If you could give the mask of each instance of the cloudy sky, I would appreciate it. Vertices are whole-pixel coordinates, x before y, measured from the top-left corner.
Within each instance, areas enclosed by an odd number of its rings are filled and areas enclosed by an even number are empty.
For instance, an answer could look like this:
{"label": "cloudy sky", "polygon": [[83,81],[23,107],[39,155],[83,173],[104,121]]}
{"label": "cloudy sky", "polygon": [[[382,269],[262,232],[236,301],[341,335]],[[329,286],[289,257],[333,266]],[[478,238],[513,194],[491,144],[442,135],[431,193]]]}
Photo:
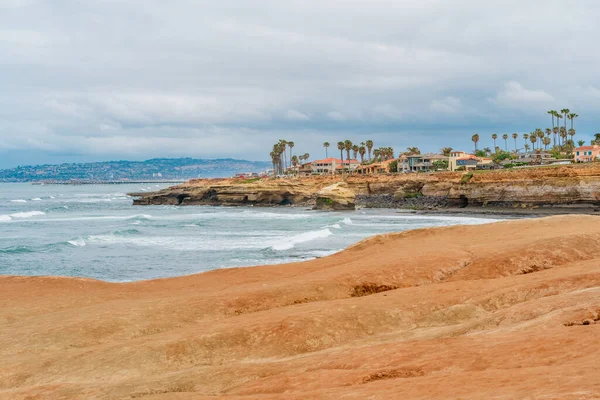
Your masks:
{"label": "cloudy sky", "polygon": [[527,132],[552,125],[546,110],[567,107],[579,114],[576,139],[588,139],[600,129],[600,55],[598,51],[600,4],[597,0],[501,0],[169,0],[0,0],[0,168],[32,163],[187,156],[212,158],[225,156],[266,160],[273,142],[281,138],[295,141],[297,151],[317,157],[323,155],[322,142],[373,140],[377,146],[393,146],[396,150],[415,145],[428,152],[444,146],[470,150],[472,133],[481,133],[483,146],[491,146],[491,133]]}

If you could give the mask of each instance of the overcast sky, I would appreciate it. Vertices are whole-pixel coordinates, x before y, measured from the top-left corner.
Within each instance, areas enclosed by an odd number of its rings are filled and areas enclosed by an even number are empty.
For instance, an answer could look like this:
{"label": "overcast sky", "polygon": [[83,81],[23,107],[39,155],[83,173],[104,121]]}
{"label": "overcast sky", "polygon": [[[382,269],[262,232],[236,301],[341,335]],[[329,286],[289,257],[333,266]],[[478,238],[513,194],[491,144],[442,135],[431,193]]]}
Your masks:
{"label": "overcast sky", "polygon": [[432,152],[443,146],[472,149],[471,135],[478,132],[482,137],[481,147],[492,146],[491,133],[522,133],[551,126],[547,110],[567,107],[579,114],[576,139],[589,140],[600,128],[600,53],[598,49],[600,0],[507,0],[221,0],[217,1],[185,0],[0,0],[0,167],[50,162],[190,156],[197,157],[231,157],[267,160],[272,143],[281,138],[296,142],[295,152],[309,152],[313,158],[323,156],[322,142],[374,140],[376,146],[392,146],[397,151],[413,145]]}

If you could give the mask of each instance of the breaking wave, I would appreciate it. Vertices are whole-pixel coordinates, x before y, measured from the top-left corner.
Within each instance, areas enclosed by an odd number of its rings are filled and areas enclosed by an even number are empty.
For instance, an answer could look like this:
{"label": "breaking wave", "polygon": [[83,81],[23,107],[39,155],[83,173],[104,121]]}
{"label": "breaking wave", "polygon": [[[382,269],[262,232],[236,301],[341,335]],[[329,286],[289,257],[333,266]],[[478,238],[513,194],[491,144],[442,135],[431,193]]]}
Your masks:
{"label": "breaking wave", "polygon": [[86,246],[86,241],[82,238],[78,238],[76,239],[67,241],[67,243],[68,243],[76,247],[82,247]]}
{"label": "breaking wave", "polygon": [[317,239],[329,237],[333,234],[329,229],[325,228],[320,230],[304,232],[290,237],[283,240],[278,243],[272,245],[271,248],[276,251],[281,251],[288,250],[294,248],[298,244],[312,241]]}
{"label": "breaking wave", "polygon": [[6,222],[15,219],[24,219],[42,215],[45,215],[45,213],[41,211],[32,211],[28,212],[21,212],[17,213],[0,215],[0,221]]}

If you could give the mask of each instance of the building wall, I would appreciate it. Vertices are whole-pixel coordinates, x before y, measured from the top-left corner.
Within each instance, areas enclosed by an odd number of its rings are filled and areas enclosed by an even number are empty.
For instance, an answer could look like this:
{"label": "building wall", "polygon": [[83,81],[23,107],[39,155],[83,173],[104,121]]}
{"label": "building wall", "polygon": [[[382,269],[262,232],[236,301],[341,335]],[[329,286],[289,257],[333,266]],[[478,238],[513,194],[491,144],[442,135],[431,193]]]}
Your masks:
{"label": "building wall", "polygon": [[600,154],[600,148],[596,148],[598,149],[574,149],[575,158],[575,162],[591,162],[598,158]]}

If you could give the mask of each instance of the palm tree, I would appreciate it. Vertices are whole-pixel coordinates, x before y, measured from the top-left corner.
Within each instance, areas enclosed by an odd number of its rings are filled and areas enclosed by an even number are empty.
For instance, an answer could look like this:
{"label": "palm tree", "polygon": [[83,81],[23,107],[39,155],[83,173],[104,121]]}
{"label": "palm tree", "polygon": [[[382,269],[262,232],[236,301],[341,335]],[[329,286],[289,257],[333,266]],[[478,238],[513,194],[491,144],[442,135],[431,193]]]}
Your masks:
{"label": "palm tree", "polygon": [[357,156],[359,151],[359,146],[357,145],[353,145],[352,149],[353,153],[353,159],[357,160]]}
{"label": "palm tree", "polygon": [[544,137],[542,140],[543,143],[545,147],[545,149],[546,151],[548,146],[551,142],[551,139],[548,137]]}
{"label": "palm tree", "polygon": [[449,156],[453,149],[450,147],[443,147],[442,149],[441,147],[440,153],[447,157]]}
{"label": "palm tree", "polygon": [[290,167],[291,165],[292,150],[294,146],[295,145],[293,141],[289,141],[291,142],[288,142],[288,146],[290,151]]}
{"label": "palm tree", "polygon": [[326,158],[328,158],[328,147],[330,147],[330,143],[328,142],[324,142],[323,145],[324,149],[325,147],[326,154]]}
{"label": "palm tree", "polygon": [[[550,114],[552,118],[552,127],[556,126],[554,124],[554,119],[556,112],[555,110],[550,110],[546,112],[548,113],[546,114]],[[554,143],[554,147],[556,144],[557,143]]]}
{"label": "palm tree", "polygon": [[568,130],[568,135],[570,136],[570,140],[573,141],[573,137],[574,137],[576,133],[575,129],[572,128]]}
{"label": "palm tree", "polygon": [[407,150],[406,154],[409,155],[417,155],[421,154],[420,149],[417,147],[408,147]]}
{"label": "palm tree", "polygon": [[565,132],[567,129],[567,123],[568,115],[570,112],[571,111],[567,108],[565,108],[561,110],[562,115],[563,113],[564,119],[564,124]]}
{"label": "palm tree", "polygon": [[359,152],[361,159],[361,163],[364,163],[364,157],[366,153],[366,147],[363,145],[362,144],[359,148]]}
{"label": "palm tree", "polygon": [[515,152],[517,152],[517,139],[519,135],[517,134],[519,133],[513,133],[512,136],[513,140],[514,138],[515,148]]}
{"label": "palm tree", "polygon": [[562,140],[563,146],[566,144],[567,134],[567,132],[565,128],[564,127],[560,127],[559,130],[559,134]]}
{"label": "palm tree", "polygon": [[497,134],[492,134],[493,144],[494,142],[494,148],[496,148],[496,140],[498,136]]}
{"label": "palm tree", "polygon": [[508,151],[507,146],[507,144],[508,134],[503,134],[502,138],[504,139],[505,143],[505,151]]}
{"label": "palm tree", "polygon": [[586,143],[585,142],[584,140],[580,140],[577,142],[580,148],[582,146]]}
{"label": "palm tree", "polygon": [[474,143],[475,148],[475,152],[477,152],[477,144],[479,140],[479,134],[474,134],[471,139]]}
{"label": "palm tree", "polygon": [[536,128],[535,133],[537,137],[538,137],[540,141],[540,146],[539,146],[541,149],[542,142],[544,137],[544,133],[540,128]]}
{"label": "palm tree", "polygon": [[527,143],[525,143],[524,147],[527,153],[529,151],[530,147],[531,146]]}
{"label": "palm tree", "polygon": [[381,153],[380,149],[375,149],[373,152],[374,157],[374,161],[376,162],[378,161],[378,157],[382,154]]}
{"label": "palm tree", "polygon": [[[337,147],[340,152],[342,168],[342,175],[344,171],[343,155],[343,152],[345,148],[345,143],[342,141],[341,141],[337,143]],[[335,171],[334,172],[335,174]]]}
{"label": "palm tree", "polygon": [[575,113],[571,113],[573,114],[569,114],[569,115],[571,122],[571,129],[574,129],[574,119],[578,117],[579,117],[579,115]]}
{"label": "palm tree", "polygon": [[346,151],[347,155],[347,160],[350,160],[350,151],[352,150],[353,144],[350,140],[346,140],[345,142],[344,140],[344,147]]}
{"label": "palm tree", "polygon": [[[555,147],[556,145],[556,138],[559,132],[559,130],[558,126],[556,126],[552,128],[552,132],[553,132]],[[560,140],[559,138],[559,143],[558,143],[560,146]]]}
{"label": "palm tree", "polygon": [[287,141],[285,140],[280,140],[278,144],[280,158],[282,158],[282,169],[283,167],[282,173],[286,168],[287,170],[287,164],[285,154],[286,149],[287,145]]}
{"label": "palm tree", "polygon": [[534,152],[535,150],[535,146],[537,142],[538,137],[537,136],[535,133],[532,133],[529,138],[529,139],[532,144]]}
{"label": "palm tree", "polygon": [[530,146],[527,143],[528,137],[529,139],[529,134],[525,133],[523,134],[523,138],[525,142],[525,147],[527,151],[528,149],[526,148]]}
{"label": "palm tree", "polygon": [[487,154],[485,155],[489,155],[493,152],[492,151],[489,147],[486,147],[482,150]]}
{"label": "palm tree", "polygon": [[[563,136],[560,135],[560,130],[559,125],[560,127],[560,121],[558,120],[562,118],[562,116],[561,114],[557,112],[557,114],[555,116],[557,120],[557,131],[559,134],[559,138]],[[559,145],[562,144],[559,139]]]}
{"label": "palm tree", "polygon": [[369,162],[371,159],[371,152],[373,148],[374,144],[372,140],[368,140],[365,142],[367,147]]}

